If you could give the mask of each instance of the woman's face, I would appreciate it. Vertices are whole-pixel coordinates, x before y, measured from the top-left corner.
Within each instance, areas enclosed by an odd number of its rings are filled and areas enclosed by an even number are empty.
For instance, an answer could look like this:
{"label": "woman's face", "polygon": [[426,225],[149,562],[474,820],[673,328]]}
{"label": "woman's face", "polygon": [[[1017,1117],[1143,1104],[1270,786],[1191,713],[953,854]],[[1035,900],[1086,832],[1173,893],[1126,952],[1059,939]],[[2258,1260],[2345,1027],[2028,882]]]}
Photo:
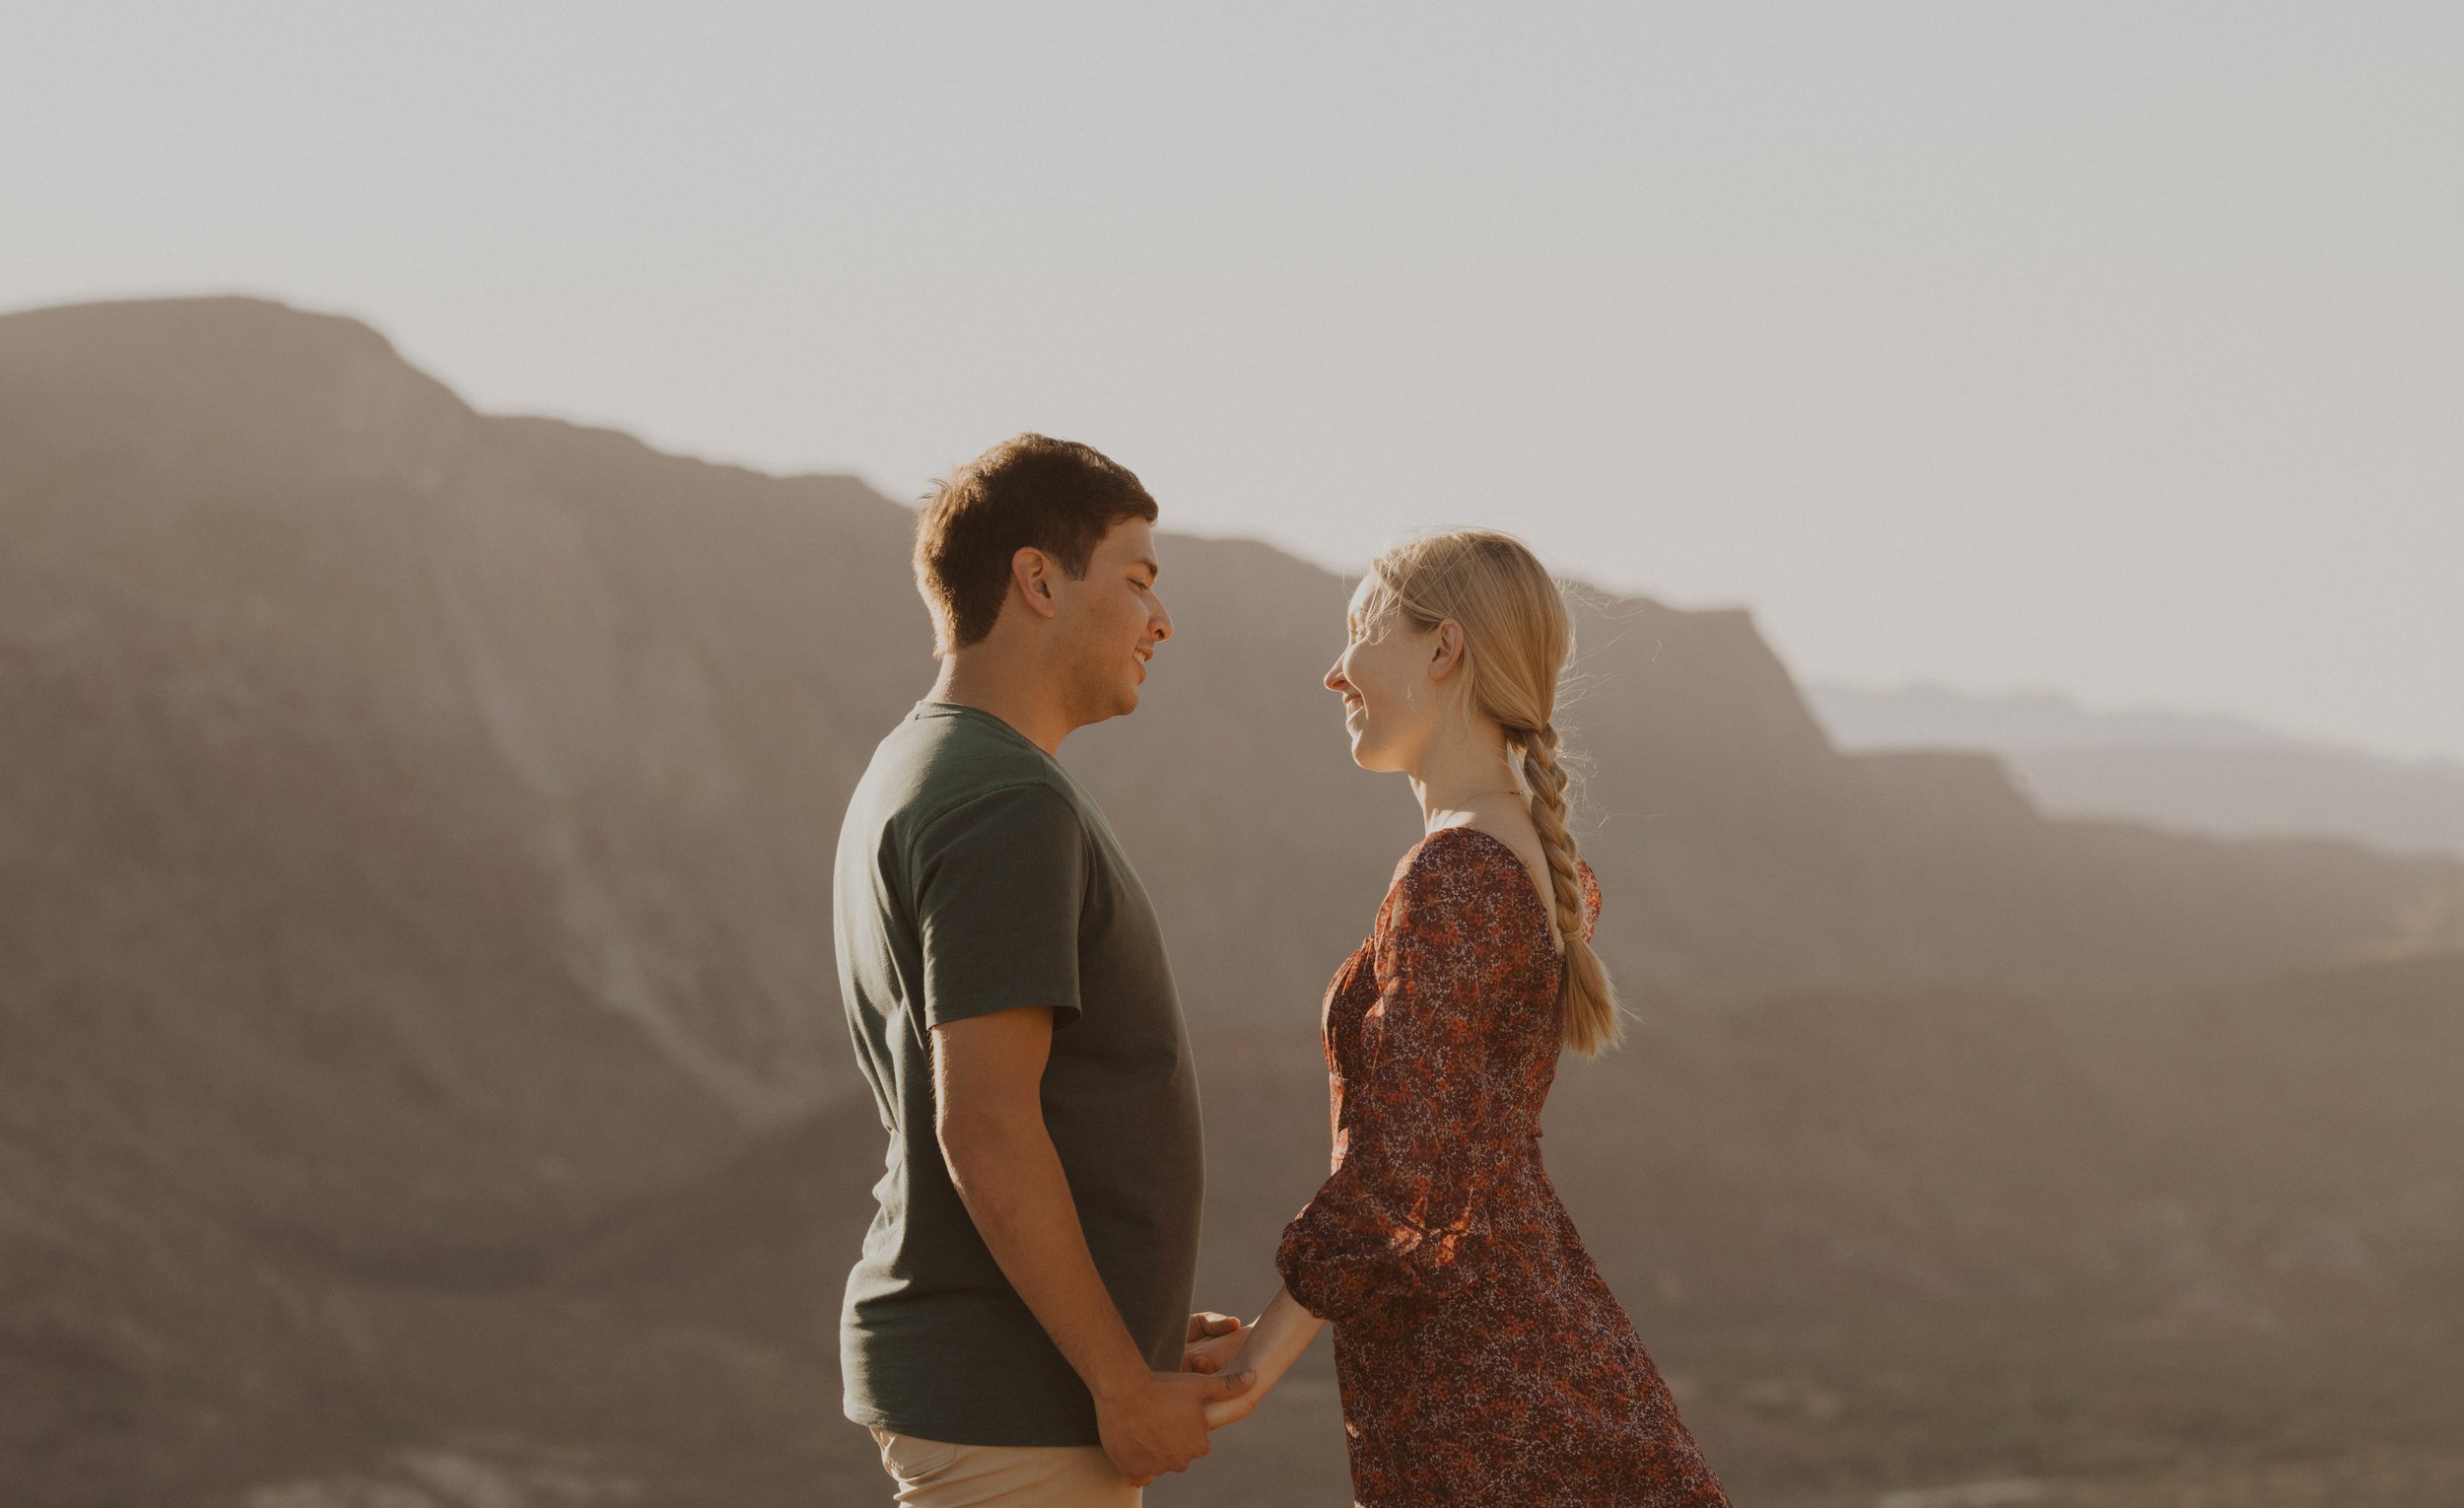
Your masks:
{"label": "woman's face", "polygon": [[1363,616],[1376,585],[1374,577],[1364,578],[1354,594],[1346,614],[1347,644],[1324,679],[1324,685],[1341,695],[1353,757],[1359,766],[1376,772],[1412,769],[1434,729],[1440,706],[1440,685],[1432,678],[1439,633],[1415,629],[1391,608],[1373,622]]}

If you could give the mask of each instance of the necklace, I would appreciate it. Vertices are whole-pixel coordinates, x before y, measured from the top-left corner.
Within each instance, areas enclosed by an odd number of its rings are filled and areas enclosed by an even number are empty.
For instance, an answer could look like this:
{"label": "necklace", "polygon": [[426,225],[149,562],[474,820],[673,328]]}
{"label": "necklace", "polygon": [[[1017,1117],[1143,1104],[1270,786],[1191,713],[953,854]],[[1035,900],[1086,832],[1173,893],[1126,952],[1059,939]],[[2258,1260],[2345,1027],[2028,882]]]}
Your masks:
{"label": "necklace", "polygon": [[1480,796],[1496,794],[1522,797],[1524,793],[1516,789],[1474,792],[1451,804],[1445,809],[1457,811],[1468,811],[1470,801]]}

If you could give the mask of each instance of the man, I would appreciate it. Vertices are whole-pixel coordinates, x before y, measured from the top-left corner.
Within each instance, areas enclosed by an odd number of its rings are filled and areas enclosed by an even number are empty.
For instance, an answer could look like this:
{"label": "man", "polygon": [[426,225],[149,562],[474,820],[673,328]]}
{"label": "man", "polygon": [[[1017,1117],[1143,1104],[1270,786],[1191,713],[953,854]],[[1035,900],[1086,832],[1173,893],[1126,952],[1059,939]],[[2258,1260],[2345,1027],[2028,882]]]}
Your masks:
{"label": "man", "polygon": [[843,994],[857,1053],[891,1138],[877,1213],[847,1286],[841,1335],[848,1416],[872,1428],[902,1504],[1106,1507],[1138,1504],[1143,1484],[1208,1451],[1202,1405],[1246,1392],[1253,1378],[1207,1375],[1243,1338],[1237,1319],[1190,1312],[1203,1181],[1197,1085],[1178,1000],[1148,898],[1096,804],[1056,759],[1073,729],[1135,710],[1149,660],[1172,627],[1156,592],[1155,504],[1133,474],[1085,446],[1023,434],[960,468],[926,503],[919,516],[914,570],[933,619],[940,672],[930,694],[881,743],[851,801],[836,857],[835,933]]}

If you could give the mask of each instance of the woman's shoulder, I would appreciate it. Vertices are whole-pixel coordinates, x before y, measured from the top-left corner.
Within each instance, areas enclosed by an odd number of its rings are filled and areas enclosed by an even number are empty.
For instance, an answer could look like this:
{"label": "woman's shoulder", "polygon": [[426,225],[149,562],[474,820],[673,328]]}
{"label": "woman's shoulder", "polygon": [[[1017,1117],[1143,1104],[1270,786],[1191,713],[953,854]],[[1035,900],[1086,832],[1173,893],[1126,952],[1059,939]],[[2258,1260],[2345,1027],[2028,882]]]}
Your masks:
{"label": "woman's shoulder", "polygon": [[1507,864],[1521,869],[1522,860],[1506,841],[1479,828],[1461,825],[1438,828],[1428,833],[1402,856],[1392,878],[1398,887],[1413,880],[1427,881],[1447,874],[1465,871],[1478,873],[1494,871]]}
{"label": "woman's shoulder", "polygon": [[1384,933],[1400,920],[1471,903],[1488,883],[1498,856],[1496,841],[1463,827],[1445,827],[1430,832],[1404,852],[1396,864],[1377,918],[1377,932]]}
{"label": "woman's shoulder", "polygon": [[[1449,903],[1479,903],[1483,911],[1494,910],[1498,897],[1492,886],[1512,886],[1531,891],[1537,901],[1547,884],[1546,870],[1535,871],[1510,843],[1485,829],[1461,825],[1435,829],[1406,851],[1398,863],[1378,922],[1386,925],[1399,903],[1414,910]],[[1603,905],[1599,879],[1588,861],[1577,857],[1576,870],[1584,905],[1586,937],[1590,937]]]}

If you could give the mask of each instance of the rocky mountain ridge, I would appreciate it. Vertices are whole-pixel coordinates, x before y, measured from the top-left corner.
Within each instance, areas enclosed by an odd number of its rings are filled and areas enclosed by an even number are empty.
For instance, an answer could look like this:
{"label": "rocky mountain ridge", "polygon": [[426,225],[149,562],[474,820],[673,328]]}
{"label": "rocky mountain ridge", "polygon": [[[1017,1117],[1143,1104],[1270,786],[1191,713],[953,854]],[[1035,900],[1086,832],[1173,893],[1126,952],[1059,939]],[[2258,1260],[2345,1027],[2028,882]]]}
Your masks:
{"label": "rocky mountain ridge", "polygon": [[[844,1047],[827,933],[829,855],[844,798],[875,740],[929,684],[924,621],[905,569],[911,514],[847,477],[781,478],[660,454],[619,434],[475,413],[361,324],[242,299],[86,306],[0,316],[0,1474],[12,1502],[214,1501],[254,1508],[373,1501],[384,1480],[450,1504],[455,1471],[530,1501],[769,1501],[864,1463],[830,1417],[826,1310],[879,1151]],[[1996,1269],[2032,1218],[2033,1139],[2092,1105],[2134,1019],[2130,999],[2171,1022],[2192,998],[2259,996],[2308,970],[2405,994],[2301,1123],[2316,1131],[2363,1082],[2408,1073],[2464,946],[2464,865],[2324,842],[2227,843],[2042,816],[1991,757],[1836,751],[1747,615],[1601,599],[1583,611],[1572,737],[1590,760],[1577,825],[1607,894],[1603,951],[1644,1022],[1639,1050],[1570,1074],[1550,1117],[1550,1159],[1637,1318],[1767,1357],[1755,1311],[1927,1313],[1926,1292],[2080,1303],[2082,1274],[2157,1250],[2196,1282],[2243,1283],[2252,1257],[2215,1245],[2233,1219],[2192,1188],[2182,1241],[2132,1248],[2129,1223],[2211,1163],[2093,1135],[2072,1147],[2091,1168],[2043,1209],[2118,1210],[2029,1288]],[[1327,692],[1345,583],[1262,545],[1164,536],[1176,620],[1138,716],[1083,731],[1064,748],[1136,857],[1165,922],[1209,1086],[1211,1283],[1236,1289],[1324,1161],[1315,999],[1415,831],[1407,796],[1347,765]],[[2451,1169],[2403,1159],[2385,1190],[2331,1215],[2403,1294],[2451,1211]],[[1684,1356],[1712,1428],[1767,1457],[1774,1484],[1829,1480],[1824,1429]],[[1904,1440],[1837,1479],[1881,1480],[1928,1456],[1917,1409]],[[2155,1100],[2199,1085],[2197,1038],[2166,1038]],[[1975,1145],[1894,1188],[1888,1168],[1945,1140]],[[1790,1169],[1826,1144],[1846,1157],[1811,1185]],[[1932,1106],[1907,1135],[1881,1133],[1901,1102]],[[2236,1085],[2288,1071],[2253,1058]]]}

